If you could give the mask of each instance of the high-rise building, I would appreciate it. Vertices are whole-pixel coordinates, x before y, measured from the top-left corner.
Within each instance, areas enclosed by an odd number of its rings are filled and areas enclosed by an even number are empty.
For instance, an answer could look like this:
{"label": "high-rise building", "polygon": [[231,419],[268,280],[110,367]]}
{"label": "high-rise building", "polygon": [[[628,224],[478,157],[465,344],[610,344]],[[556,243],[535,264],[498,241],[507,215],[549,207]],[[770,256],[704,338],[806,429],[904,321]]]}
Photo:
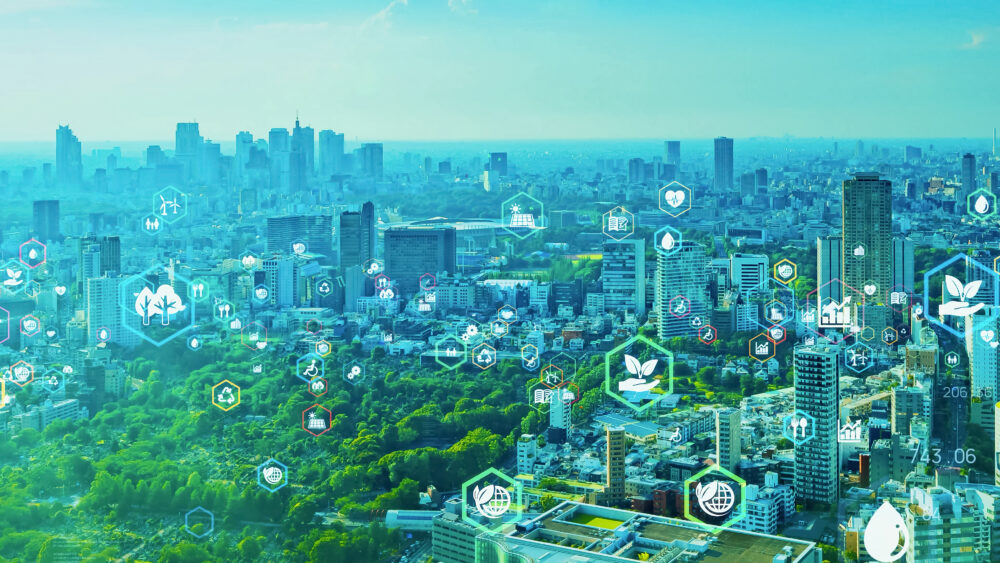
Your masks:
{"label": "high-rise building", "polygon": [[297,242],[305,242],[307,253],[324,257],[321,262],[333,262],[333,249],[332,245],[333,235],[332,215],[317,215],[311,216],[293,215],[291,216],[271,217],[267,218],[267,252],[275,252],[292,253],[292,243]]}
{"label": "high-rise building", "polygon": [[77,279],[79,291],[83,292],[87,279],[104,277],[106,275],[118,275],[121,271],[121,262],[120,239],[116,236],[96,236],[90,234],[79,239],[78,258],[79,267]]}
{"label": "high-rise building", "polygon": [[910,541],[906,558],[907,562],[943,562],[956,563],[985,561],[975,549],[982,533],[987,531],[983,515],[962,501],[961,497],[942,487],[935,486],[927,488],[915,487],[910,488],[910,501],[906,506],[905,522]]}
{"label": "high-rise building", "polygon": [[291,148],[292,152],[298,152],[304,157],[303,162],[305,173],[307,178],[312,176],[315,171],[315,130],[311,127],[301,127],[298,117],[296,120],[292,135]]}
{"label": "high-rise building", "polygon": [[628,160],[627,177],[629,183],[643,183],[646,179],[646,175],[645,173],[646,169],[644,160],[641,158],[633,158]]}
{"label": "high-rise building", "polygon": [[241,131],[236,135],[234,165],[235,168],[234,173],[236,178],[240,180],[246,178],[248,173],[247,166],[250,160],[250,152],[254,142],[252,134],[246,131]]}
{"label": "high-rise building", "polygon": [[669,165],[679,166],[681,158],[680,151],[680,141],[664,141],[664,162]]}
{"label": "high-rise building", "polygon": [[283,307],[295,307],[300,305],[301,292],[300,284],[301,274],[299,265],[294,257],[282,256],[278,255],[262,259],[261,264],[261,270],[254,275],[262,277],[263,284],[269,289],[267,304]]}
{"label": "high-rise building", "polygon": [[735,472],[741,456],[741,414],[740,410],[733,408],[716,409],[715,416],[716,448],[716,460],[720,466],[730,471]]}
{"label": "high-rise building", "polygon": [[886,290],[902,287],[911,292],[915,291],[914,280],[915,273],[914,258],[914,246],[912,240],[904,237],[894,237],[892,240],[892,277],[890,281],[890,287]]}
{"label": "high-rise building", "polygon": [[[1000,423],[994,424],[994,440],[995,452],[1000,452]],[[994,482],[996,485],[1000,485],[1000,459],[996,459],[995,455],[994,470]],[[1000,421],[1000,401],[994,404],[994,416],[996,421]]]}
{"label": "high-rise building", "polygon": [[[105,340],[124,346],[131,346],[138,343],[138,336],[123,327],[121,309],[119,308],[120,290],[122,277],[105,275],[104,277],[87,279],[85,283],[85,293],[87,332],[87,345],[94,346]],[[98,333],[105,328],[108,332],[108,339]]]}
{"label": "high-rise building", "polygon": [[268,152],[271,180],[271,188],[279,191],[288,191],[291,186],[291,168],[292,164],[290,135],[286,128],[273,128],[269,131],[268,140]]}
{"label": "high-rise building", "polygon": [[755,184],[757,189],[759,190],[762,188],[767,188],[769,184],[768,181],[768,173],[767,169],[763,168],[759,168],[755,170]]}
{"label": "high-rise building", "polygon": [[770,273],[768,255],[754,254],[734,253],[730,258],[730,286],[737,290],[745,296],[760,290],[769,277]]}
{"label": "high-rise building", "polygon": [[[817,296],[819,303],[825,303],[830,299],[840,302],[843,297],[843,286],[833,280],[843,280],[843,240],[841,236],[817,237]],[[819,307],[818,303],[814,303],[813,307]]]}
{"label": "high-rise building", "polygon": [[327,179],[332,175],[343,173],[342,162],[344,155],[344,133],[339,134],[331,130],[323,130],[319,132],[319,171],[322,178]]}
{"label": "high-rise building", "polygon": [[961,163],[961,193],[956,196],[957,201],[957,205],[962,211],[966,209],[969,195],[976,191],[976,160],[974,155],[970,153],[966,153],[962,158]]}
{"label": "high-rise building", "polygon": [[506,177],[508,174],[508,167],[507,152],[496,152],[490,154],[490,159],[489,170],[497,175],[497,177]]}
{"label": "high-rise building", "polygon": [[421,276],[428,273],[438,276],[445,273],[455,275],[457,258],[456,233],[455,228],[410,226],[389,228],[384,233],[384,257],[386,273],[400,293],[410,295],[418,291]]}
{"label": "high-rise building", "polygon": [[645,239],[627,239],[622,241],[606,240],[603,244],[603,254],[601,274],[602,287],[606,311],[630,311],[643,316],[646,311],[645,250]]}
{"label": "high-rise building", "polygon": [[615,506],[623,502],[625,498],[625,459],[626,455],[625,436],[625,429],[621,427],[606,426],[606,479],[604,495],[607,506]]}
{"label": "high-rise building", "polygon": [[533,434],[522,434],[518,440],[516,448],[517,450],[517,470],[519,474],[528,474],[533,473],[533,469],[537,458],[537,437]]}
{"label": "high-rise building", "polygon": [[968,357],[971,383],[971,392],[974,397],[982,397],[984,392],[986,397],[997,397],[1000,390],[1000,348],[990,346],[991,342],[983,339],[980,335],[985,330],[991,330],[995,334],[1000,334],[1000,308],[992,305],[985,305],[981,310],[974,314],[965,317],[965,344]]}
{"label": "high-rise building", "polygon": [[362,168],[363,174],[376,180],[381,180],[383,176],[383,147],[382,143],[366,143],[361,146]]}
{"label": "high-rise building", "polygon": [[[881,179],[877,173],[856,173],[853,179],[843,181],[842,209],[843,265],[844,276],[842,281],[856,292],[861,292],[866,285],[874,284],[876,289],[874,296],[865,300],[866,307],[863,313],[865,326],[873,328],[875,334],[880,334],[887,325],[885,310],[877,306],[884,303],[884,295],[891,286],[892,272],[892,189],[890,181]],[[860,309],[853,309],[852,316],[857,320]],[[855,307],[859,299],[855,296]]]}
{"label": "high-rise building", "polygon": [[571,426],[572,401],[567,403],[561,396],[565,389],[560,388],[552,391],[549,408],[549,423],[550,429],[559,429],[563,431],[568,431]]}
{"label": "high-rise building", "polygon": [[371,282],[367,277],[361,265],[354,265],[345,267],[343,276],[345,281],[344,290],[344,312],[349,313],[358,311],[358,300],[369,294]]}
{"label": "high-rise building", "polygon": [[795,445],[795,485],[796,497],[799,502],[814,503],[825,508],[831,507],[837,502],[839,485],[838,411],[839,389],[839,348],[835,346],[797,346],[793,352],[795,409],[808,415],[807,422],[814,427],[803,429],[811,437]]}
{"label": "high-rise building", "polygon": [[919,162],[922,156],[922,150],[918,147],[907,145],[904,149],[904,162],[909,163],[915,163]]}
{"label": "high-rise building", "polygon": [[32,232],[34,237],[41,242],[46,243],[55,242],[61,240],[60,223],[60,204],[59,200],[35,200],[33,203],[33,228]]}
{"label": "high-rise building", "polygon": [[189,122],[187,123],[177,123],[175,133],[175,146],[174,153],[175,159],[182,165],[182,177],[187,180],[197,177],[197,167],[200,154],[200,148],[203,140],[199,132],[199,124],[195,122]]}
{"label": "high-rise building", "polygon": [[697,329],[691,325],[691,319],[696,316],[701,317],[703,321],[707,319],[710,306],[708,287],[708,260],[704,246],[688,241],[678,243],[675,251],[670,256],[658,251],[656,278],[657,335],[661,340],[677,336],[693,336],[697,334]]}
{"label": "high-rise building", "polygon": [[734,186],[733,139],[724,137],[719,137],[714,140],[714,189],[718,192],[728,192],[732,190]]}
{"label": "high-rise building", "polygon": [[375,257],[376,245],[377,240],[375,228],[374,207],[371,202],[365,202],[359,212],[344,212],[340,214],[338,229],[340,270],[344,271],[351,266],[362,266],[368,260]]}
{"label": "high-rise building", "polygon": [[59,126],[56,133],[56,179],[62,186],[78,186],[82,181],[82,150],[81,143],[68,126]]}

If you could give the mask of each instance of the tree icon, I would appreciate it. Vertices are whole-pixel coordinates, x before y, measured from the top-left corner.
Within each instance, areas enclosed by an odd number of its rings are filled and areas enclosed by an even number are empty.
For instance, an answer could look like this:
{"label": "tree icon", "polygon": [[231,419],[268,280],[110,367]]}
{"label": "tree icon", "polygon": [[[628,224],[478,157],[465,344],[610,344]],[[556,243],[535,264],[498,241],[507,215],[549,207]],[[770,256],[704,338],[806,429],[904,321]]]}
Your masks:
{"label": "tree icon", "polygon": [[152,315],[160,315],[162,325],[169,325],[170,315],[187,309],[171,285],[163,284],[158,287],[155,293],[148,287],[144,287],[136,296],[135,309],[138,314],[143,317],[143,325],[149,325]]}

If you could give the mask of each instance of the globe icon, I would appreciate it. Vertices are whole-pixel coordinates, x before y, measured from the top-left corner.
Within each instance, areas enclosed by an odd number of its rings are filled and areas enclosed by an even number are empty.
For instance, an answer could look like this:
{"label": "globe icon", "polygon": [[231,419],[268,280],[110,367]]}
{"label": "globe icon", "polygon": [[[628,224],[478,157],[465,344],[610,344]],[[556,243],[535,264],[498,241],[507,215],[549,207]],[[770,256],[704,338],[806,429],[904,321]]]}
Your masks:
{"label": "globe icon", "polygon": [[717,481],[713,481],[703,485],[699,482],[695,488],[695,495],[699,504],[704,511],[712,516],[722,516],[728,513],[732,508],[735,503],[735,492],[729,484]]}

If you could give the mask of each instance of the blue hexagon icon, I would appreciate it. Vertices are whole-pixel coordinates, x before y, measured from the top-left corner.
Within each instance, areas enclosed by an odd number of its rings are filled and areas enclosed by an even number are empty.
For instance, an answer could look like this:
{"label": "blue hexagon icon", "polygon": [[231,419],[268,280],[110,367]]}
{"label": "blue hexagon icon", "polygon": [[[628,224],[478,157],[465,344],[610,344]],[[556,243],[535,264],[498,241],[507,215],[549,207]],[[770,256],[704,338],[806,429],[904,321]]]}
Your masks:
{"label": "blue hexagon icon", "polygon": [[286,465],[270,457],[269,459],[257,467],[257,479],[259,486],[270,492],[275,492],[288,484],[288,469]]}
{"label": "blue hexagon icon", "polygon": [[181,275],[174,269],[162,265],[152,267],[144,272],[126,279],[119,287],[119,302],[122,324],[125,329],[135,334],[147,342],[159,347],[194,328],[196,319],[196,304],[188,298],[187,288],[191,285],[191,281]]}
{"label": "blue hexagon icon", "polygon": [[490,468],[463,483],[462,488],[462,520],[480,530],[490,532],[498,532],[506,526],[520,521],[523,515],[523,485],[495,468]]}
{"label": "blue hexagon icon", "polygon": [[5,291],[13,294],[17,294],[24,290],[30,278],[29,272],[29,268],[18,260],[11,259],[4,264],[0,273],[0,278],[2,278],[2,286]]}
{"label": "blue hexagon icon", "polygon": [[214,515],[209,511],[199,506],[185,514],[185,523],[184,528],[189,534],[201,540],[214,532]]}
{"label": "blue hexagon icon", "polygon": [[[710,531],[721,531],[731,526],[746,516],[746,482],[742,479],[719,465],[713,464],[684,481],[684,514],[687,519]],[[692,491],[691,484],[696,485]],[[691,503],[693,496],[695,502]]]}
{"label": "blue hexagon icon", "polygon": [[853,371],[857,373],[863,372],[870,368],[874,365],[874,353],[870,347],[860,342],[856,342],[845,349],[844,361],[846,366]]}
{"label": "blue hexagon icon", "polygon": [[[673,393],[673,354],[658,344],[643,336],[636,335],[604,354],[605,374],[604,389],[606,394],[639,413],[643,413],[669,395]],[[643,344],[646,349],[638,352],[636,344]]]}
{"label": "blue hexagon icon", "polygon": [[172,224],[186,216],[188,208],[188,200],[187,196],[174,186],[167,186],[154,195],[153,200],[155,210],[154,215],[168,224]]}
{"label": "blue hexagon icon", "polygon": [[[966,333],[966,325],[959,320],[960,331],[954,328],[946,321],[973,317],[972,333],[976,334],[982,329],[994,323],[1000,311],[1000,274],[965,254],[958,254],[926,272],[924,278],[923,310],[927,321],[959,338],[964,338]],[[944,276],[936,281],[942,285],[941,304],[932,309],[930,305],[930,292],[932,285],[932,276],[941,271]],[[963,277],[970,275],[972,269],[979,270],[969,279],[964,279],[942,272],[960,260],[964,260]],[[985,281],[989,281],[986,292],[980,292]],[[976,314],[985,308],[990,314]],[[985,305],[994,305],[987,309]]]}
{"label": "blue hexagon icon", "polygon": [[325,362],[322,357],[314,353],[307,353],[296,360],[296,376],[303,381],[308,383],[317,377],[325,377]]}
{"label": "blue hexagon icon", "polygon": [[54,369],[49,369],[40,379],[36,379],[36,382],[40,383],[43,390],[51,394],[56,393],[64,388],[65,382],[65,375],[60,371]]}
{"label": "blue hexagon icon", "polygon": [[668,226],[664,226],[655,232],[654,237],[654,244],[656,251],[662,255],[667,256],[674,254],[681,247],[683,240],[683,236],[681,232],[674,228]]}
{"label": "blue hexagon icon", "polygon": [[785,416],[782,423],[782,432],[783,436],[791,441],[796,445],[802,445],[815,437],[815,418],[803,411],[796,409],[793,413]]}
{"label": "blue hexagon icon", "polygon": [[523,192],[518,193],[501,204],[501,223],[506,230],[518,238],[523,239],[536,233],[547,226],[544,213],[544,206],[541,201]]}

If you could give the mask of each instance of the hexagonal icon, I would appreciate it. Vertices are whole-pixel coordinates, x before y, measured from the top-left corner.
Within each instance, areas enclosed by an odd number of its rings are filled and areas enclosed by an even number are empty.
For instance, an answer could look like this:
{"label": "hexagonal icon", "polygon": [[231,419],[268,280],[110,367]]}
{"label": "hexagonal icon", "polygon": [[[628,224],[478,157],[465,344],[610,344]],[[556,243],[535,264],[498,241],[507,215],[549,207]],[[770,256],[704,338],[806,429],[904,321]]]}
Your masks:
{"label": "hexagonal icon", "polygon": [[787,336],[787,332],[784,327],[778,325],[770,327],[767,331],[767,336],[775,345],[779,345],[785,340]]}
{"label": "hexagonal icon", "polygon": [[234,383],[226,379],[213,386],[211,391],[212,395],[212,404],[224,411],[228,411],[239,405],[241,401],[241,388]]}
{"label": "hexagonal icon", "polygon": [[18,386],[23,388],[26,385],[34,381],[35,369],[33,365],[23,360],[21,360],[10,366],[9,378],[11,382]]}
{"label": "hexagonal icon", "polygon": [[462,486],[462,520],[480,530],[490,532],[498,532],[505,526],[519,522],[523,516],[524,502],[522,484],[496,469],[492,467],[465,481]]}
{"label": "hexagonal icon", "polygon": [[861,373],[874,366],[874,357],[872,349],[868,346],[860,342],[857,342],[845,348],[845,354],[844,361],[846,367],[857,373]]}
{"label": "hexagonal icon", "polygon": [[[971,316],[973,334],[994,324],[1000,311],[1000,274],[965,254],[958,254],[924,273],[923,308],[927,321],[959,338],[964,338],[968,321],[960,322]],[[931,307],[931,288],[940,288],[941,299],[934,299],[935,307]],[[958,321],[959,330],[952,327],[953,321]]]}
{"label": "hexagonal icon", "polygon": [[618,206],[606,212],[602,215],[603,231],[605,235],[617,241],[621,241],[634,233],[634,216],[623,206]]}
{"label": "hexagonal icon", "polygon": [[357,361],[343,364],[342,371],[344,381],[354,385],[364,381],[366,376],[366,368],[363,362]]}
{"label": "hexagonal icon", "polygon": [[196,334],[192,334],[186,338],[186,344],[189,349],[193,351],[198,351],[202,349],[204,343],[203,338]]}
{"label": "hexagonal icon", "polygon": [[892,327],[886,327],[881,334],[881,339],[884,344],[888,346],[892,346],[898,341],[899,337],[898,331]]}
{"label": "hexagonal icon", "polygon": [[565,381],[564,373],[562,369],[549,363],[540,371],[539,380],[545,387],[552,389],[561,386]]}
{"label": "hexagonal icon", "polygon": [[324,329],[324,326],[321,320],[317,318],[309,318],[304,324],[304,330],[312,334],[316,335]]}
{"label": "hexagonal icon", "polygon": [[0,281],[2,281],[2,288],[12,294],[17,294],[23,291],[30,278],[27,267],[17,260],[12,259],[6,262],[0,272]]}
{"label": "hexagonal icon", "polygon": [[719,465],[714,463],[684,481],[684,517],[709,531],[721,531],[731,526],[746,516],[746,481]]}
{"label": "hexagonal icon", "polygon": [[537,347],[531,344],[527,344],[521,348],[522,367],[528,371],[534,371],[538,369],[540,365],[540,359]]}
{"label": "hexagonal icon", "polygon": [[270,291],[266,285],[262,284],[257,284],[259,285],[255,286],[252,292],[252,297],[254,301],[259,304],[267,303],[270,297]]}
{"label": "hexagonal icon", "polygon": [[500,221],[505,230],[517,237],[523,239],[536,233],[547,226],[543,203],[537,199],[523,192],[519,193],[506,200],[501,204],[500,215]]}
{"label": "hexagonal icon", "polygon": [[187,289],[192,283],[171,266],[160,265],[128,278],[119,285],[119,303],[122,326],[146,341],[158,347],[192,330],[196,323],[196,307],[187,299]]}
{"label": "hexagonal icon", "polygon": [[518,318],[518,312],[516,308],[508,304],[506,304],[498,309],[497,315],[497,319],[505,323],[510,324],[515,323]]}
{"label": "hexagonal icon", "polygon": [[996,196],[988,189],[980,188],[967,196],[967,204],[966,211],[968,215],[978,220],[986,220],[996,215]]}
{"label": "hexagonal icon", "polygon": [[329,385],[326,379],[321,377],[315,378],[307,384],[307,392],[317,398],[327,393],[329,389]]}
{"label": "hexagonal icon", "polygon": [[782,433],[785,438],[791,441],[796,445],[802,445],[815,437],[815,418],[803,411],[796,409],[793,413],[785,416],[782,421]]}
{"label": "hexagonal icon", "polygon": [[321,340],[316,342],[314,348],[316,354],[322,357],[327,357],[332,351],[332,345],[329,341]]}
{"label": "hexagonal icon", "polygon": [[58,339],[58,333],[55,329],[50,327],[45,329],[44,333],[47,338],[54,340]]}
{"label": "hexagonal icon", "polygon": [[437,301],[436,298],[436,290],[423,291],[415,296],[411,303],[412,307],[416,309],[418,313],[425,315],[429,315],[434,313]]}
{"label": "hexagonal icon", "polygon": [[606,394],[639,413],[645,412],[664,398],[673,393],[673,354],[653,341],[640,334],[630,338],[605,354],[605,376],[604,389]]}
{"label": "hexagonal icon", "polygon": [[259,321],[254,321],[243,326],[241,330],[241,343],[248,348],[252,350],[262,350],[266,348],[268,341],[268,332],[266,327]]}
{"label": "hexagonal icon", "polygon": [[418,281],[419,287],[421,291],[430,291],[436,288],[436,276],[431,273],[424,273],[419,277]]}
{"label": "hexagonal icon", "polygon": [[257,479],[259,486],[271,493],[275,492],[288,484],[288,467],[284,464],[272,458],[271,457],[256,468],[257,475]]}
{"label": "hexagonal icon", "polygon": [[185,519],[184,530],[196,538],[202,539],[210,535],[214,532],[214,517],[213,513],[199,506],[185,513]]}
{"label": "hexagonal icon", "polygon": [[20,262],[29,268],[34,269],[44,264],[47,259],[47,248],[45,244],[33,238],[21,244],[19,248],[19,258]]}
{"label": "hexagonal icon", "polygon": [[25,286],[24,291],[25,295],[30,298],[34,298],[38,296],[41,292],[41,284],[33,280],[29,280]]}
{"label": "hexagonal icon", "polygon": [[694,315],[689,320],[689,324],[692,328],[696,329],[700,329],[704,324],[703,318],[699,315]]}
{"label": "hexagonal icon", "polygon": [[306,431],[314,436],[321,436],[330,430],[332,423],[332,412],[328,409],[317,403],[310,406],[302,411],[302,428]]}
{"label": "hexagonal icon", "polygon": [[679,318],[683,318],[690,314],[691,308],[689,299],[682,295],[678,295],[669,300],[669,309],[672,316]]}
{"label": "hexagonal icon", "polygon": [[508,324],[499,320],[495,320],[490,323],[490,333],[493,338],[501,338],[507,335],[509,328]]}
{"label": "hexagonal icon", "polygon": [[952,367],[956,367],[961,363],[961,359],[958,353],[953,351],[949,352],[945,355],[944,362],[947,366]]}
{"label": "hexagonal icon", "polygon": [[161,221],[159,217],[154,214],[149,214],[140,219],[140,231],[148,235],[154,235],[159,234],[164,227],[166,223]]}
{"label": "hexagonal icon", "polygon": [[669,226],[665,226],[654,232],[654,244],[657,252],[665,256],[673,255],[682,246],[683,240],[683,236],[680,231]]}
{"label": "hexagonal icon", "polygon": [[865,341],[870,341],[874,340],[875,336],[874,327],[864,327],[859,334],[860,338]]}
{"label": "hexagonal icon", "polygon": [[472,349],[472,361],[474,365],[484,370],[496,364],[497,358],[497,353],[495,348],[487,344],[481,344]]}
{"label": "hexagonal icon", "polygon": [[236,316],[236,307],[230,302],[226,300],[219,300],[213,304],[212,309],[213,317],[220,322],[227,323]]}
{"label": "hexagonal icon", "polygon": [[865,297],[867,303],[878,303],[878,296],[880,289],[875,281],[869,280],[862,285],[861,289]]}
{"label": "hexagonal icon", "polygon": [[773,279],[779,283],[788,286],[797,279],[797,264],[788,259],[783,259],[774,264],[773,269]]}
{"label": "hexagonal icon", "polygon": [[658,192],[658,204],[660,209],[673,217],[677,217],[691,209],[692,201],[692,190],[686,186],[676,181],[674,181],[669,184],[660,188]]}
{"label": "hexagonal icon", "polygon": [[573,382],[566,382],[560,387],[554,390],[556,399],[560,400],[565,405],[569,406],[579,401],[583,397],[579,385]]}
{"label": "hexagonal icon", "polygon": [[864,314],[865,296],[861,291],[850,286],[835,277],[807,294],[807,302],[811,302],[808,308],[815,316],[815,324],[805,322],[803,326],[833,344],[837,344],[844,340],[848,335],[860,332],[864,326]]}
{"label": "hexagonal icon", "polygon": [[698,333],[698,337],[701,342],[705,344],[712,344],[718,337],[718,333],[716,328],[711,325],[705,325],[699,329]]}
{"label": "hexagonal icon", "polygon": [[563,380],[566,382],[572,381],[575,377],[577,373],[577,360],[572,356],[564,352],[560,352],[549,359],[548,365],[554,366],[562,370],[563,374]]}
{"label": "hexagonal icon", "polygon": [[893,311],[901,313],[905,312],[913,306],[913,295],[903,284],[897,284],[888,291],[885,301]]}
{"label": "hexagonal icon", "polygon": [[1000,256],[999,256],[994,259],[993,268],[995,272],[1000,273]]}
{"label": "hexagonal icon", "polygon": [[436,362],[443,367],[450,370],[454,370],[467,361],[468,353],[467,342],[454,335],[448,334],[436,342],[434,353]]}
{"label": "hexagonal icon", "polygon": [[98,343],[105,343],[109,342],[111,337],[111,333],[109,328],[105,326],[100,326],[95,332],[95,338]]}
{"label": "hexagonal icon", "polygon": [[262,261],[258,255],[251,251],[247,250],[240,254],[239,261],[245,272],[252,273],[261,269],[262,267]]}
{"label": "hexagonal icon", "polygon": [[307,383],[317,377],[325,377],[325,361],[319,355],[312,353],[307,353],[296,360],[296,376],[303,381]]}
{"label": "hexagonal icon", "polygon": [[308,246],[306,241],[302,239],[294,239],[290,244],[289,250],[295,255],[302,255],[308,253]]}
{"label": "hexagonal icon", "polygon": [[64,388],[66,374],[65,374],[58,370],[53,369],[47,371],[41,378],[39,381],[43,390],[51,394],[58,392]]}
{"label": "hexagonal icon", "polygon": [[317,280],[315,287],[316,294],[322,297],[326,297],[333,293],[333,283],[328,277],[324,277]]}
{"label": "hexagonal icon", "polygon": [[10,339],[10,312],[6,309],[0,306],[0,345]]}
{"label": "hexagonal icon", "polygon": [[530,406],[544,416],[548,414],[552,399],[553,389],[545,386],[541,381],[537,379],[529,380],[530,384],[527,388],[527,401]]}
{"label": "hexagonal icon", "polygon": [[767,321],[773,325],[781,325],[787,322],[791,317],[788,306],[784,303],[775,299],[767,303],[764,308],[764,316]]}
{"label": "hexagonal icon", "polygon": [[749,357],[759,362],[765,362],[773,357],[776,351],[775,343],[770,339],[767,333],[760,333],[749,340]]}
{"label": "hexagonal icon", "polygon": [[192,280],[191,281],[187,288],[187,294],[189,299],[197,303],[203,303],[211,296],[211,286],[209,281],[205,278],[198,277]]}
{"label": "hexagonal icon", "polygon": [[246,324],[245,320],[241,316],[236,316],[229,320],[225,325],[231,332],[240,332]]}
{"label": "hexagonal icon", "polygon": [[161,218],[166,224],[172,224],[186,216],[188,199],[186,194],[182,192],[174,186],[168,186],[154,194],[154,216]]}
{"label": "hexagonal icon", "polygon": [[370,258],[365,261],[362,266],[365,275],[372,279],[379,275],[384,273],[385,270],[384,263],[381,259],[375,258]]}
{"label": "hexagonal icon", "polygon": [[20,330],[23,335],[30,337],[37,335],[41,329],[41,321],[33,315],[28,314],[20,319]]}

